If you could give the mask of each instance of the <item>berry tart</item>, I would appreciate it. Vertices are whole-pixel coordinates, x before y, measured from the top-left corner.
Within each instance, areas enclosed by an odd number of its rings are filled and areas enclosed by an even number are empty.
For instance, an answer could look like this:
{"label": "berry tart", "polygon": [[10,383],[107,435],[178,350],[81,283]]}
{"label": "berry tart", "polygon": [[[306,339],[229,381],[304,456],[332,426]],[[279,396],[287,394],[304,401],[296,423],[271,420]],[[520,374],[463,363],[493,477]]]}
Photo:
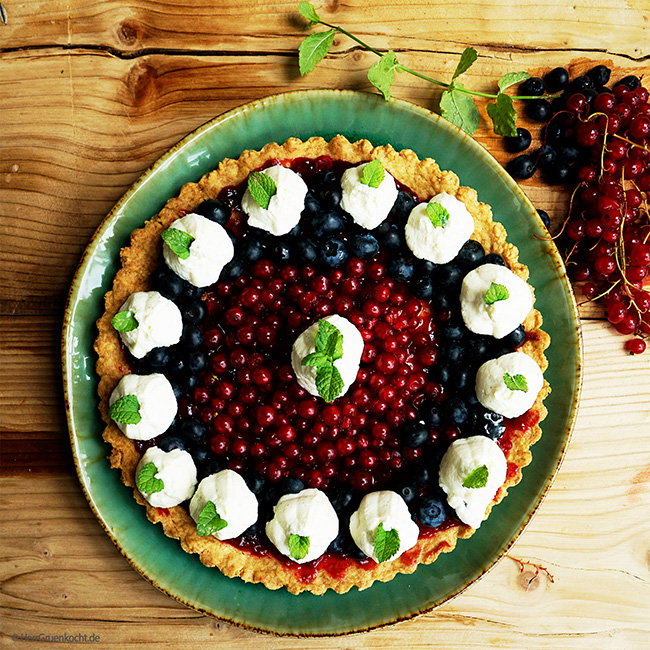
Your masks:
{"label": "berry tart", "polygon": [[542,401],[550,389],[543,376],[548,338],[517,250],[473,189],[460,186],[456,175],[413,153],[337,136],[332,141],[291,139],[222,162],[216,170],[186,186],[157,215],[132,234],[99,320],[97,341],[100,410],[106,425],[103,437],[112,447],[110,460],[155,523],[208,566],[217,566],[225,575],[292,592],[361,589],[429,563],[471,535],[520,477],[546,412]]}

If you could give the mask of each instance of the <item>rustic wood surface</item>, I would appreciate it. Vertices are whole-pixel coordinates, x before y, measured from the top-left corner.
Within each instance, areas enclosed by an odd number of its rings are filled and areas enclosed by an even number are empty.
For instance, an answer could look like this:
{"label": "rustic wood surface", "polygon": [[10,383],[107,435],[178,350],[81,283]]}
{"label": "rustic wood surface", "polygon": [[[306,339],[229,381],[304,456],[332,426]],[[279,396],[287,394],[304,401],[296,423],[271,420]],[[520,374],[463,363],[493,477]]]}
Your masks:
{"label": "rustic wood surface", "polygon": [[[98,634],[103,648],[219,646],[230,648],[381,648],[385,647],[647,649],[650,637],[650,353],[632,358],[622,351],[623,338],[612,332],[596,307],[582,307],[586,377],[577,424],[563,467],[533,521],[506,558],[464,594],[428,614],[402,624],[343,639],[283,639],[255,634],[202,616],[157,591],[131,568],[100,528],[84,498],[74,473],[63,407],[59,342],[65,298],[77,263],[98,224],[131,183],[170,146],[211,117],[247,101],[286,90],[325,87],[371,90],[364,74],[375,58],[338,35],[332,52],[311,76],[299,77],[296,52],[304,33],[293,1],[259,5],[251,0],[185,1],[3,0],[8,25],[0,24],[0,378],[0,600],[0,643],[12,647],[17,634]],[[647,0],[593,0],[568,4],[550,0],[459,0],[441,3],[357,0],[314,3],[325,20],[343,25],[379,49],[395,49],[402,63],[438,78],[449,78],[465,45],[477,46],[480,58],[467,75],[466,85],[487,92],[502,73],[524,69],[535,73],[563,64],[576,74],[600,62],[614,67],[614,78],[630,73],[650,75],[650,5]],[[545,186],[535,178],[521,184],[536,206],[548,210],[557,226],[567,205],[566,191]],[[401,74],[392,94],[435,109],[440,90]],[[476,138],[503,163],[508,159],[499,139],[482,126]]]}

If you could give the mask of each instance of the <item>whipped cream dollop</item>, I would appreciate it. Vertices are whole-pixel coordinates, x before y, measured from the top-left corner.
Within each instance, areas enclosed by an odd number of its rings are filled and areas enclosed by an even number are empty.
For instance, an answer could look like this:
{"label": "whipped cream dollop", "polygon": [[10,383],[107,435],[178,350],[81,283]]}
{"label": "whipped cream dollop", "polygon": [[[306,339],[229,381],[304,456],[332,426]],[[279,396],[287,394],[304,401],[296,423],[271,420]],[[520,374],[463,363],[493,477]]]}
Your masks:
{"label": "whipped cream dollop", "polygon": [[[419,203],[410,213],[405,229],[405,236],[407,244],[416,257],[430,261],[436,264],[444,264],[450,262],[458,253],[474,232],[474,219],[467,209],[464,203],[449,193],[443,192],[433,197],[428,203]],[[441,225],[435,225],[427,213],[428,204],[438,204],[444,208],[449,216],[443,218]]]}
{"label": "whipped cream dollop", "polygon": [[190,503],[190,514],[197,524],[206,505],[210,502],[214,504],[216,513],[227,525],[211,534],[219,540],[225,540],[237,537],[257,521],[258,515],[258,500],[248,487],[241,475],[231,469],[226,469],[206,477],[201,481]]}
{"label": "whipped cream dollop", "polygon": [[164,297],[157,290],[147,292],[136,292],[130,295],[120,308],[120,312],[131,312],[137,322],[137,328],[127,332],[118,332],[122,341],[134,357],[140,359],[156,347],[165,347],[173,345],[179,342],[182,332],[182,318],[180,310],[174,302]]}
{"label": "whipped cream dollop", "polygon": [[304,207],[305,199],[308,189],[303,179],[295,172],[278,164],[261,171],[272,179],[276,186],[276,193],[272,196],[266,209],[260,206],[247,188],[242,199],[242,208],[248,216],[248,224],[266,231],[276,236],[284,235],[297,225]]}
{"label": "whipped cream dollop", "polygon": [[352,216],[354,222],[366,229],[374,229],[386,219],[398,195],[398,191],[394,179],[388,171],[384,171],[384,176],[379,186],[375,188],[361,182],[363,171],[368,163],[364,163],[348,169],[343,173],[341,180],[342,195],[341,207]]}
{"label": "whipped cream dollop", "polygon": [[463,280],[460,295],[462,317],[468,329],[474,333],[494,336],[496,339],[502,338],[511,332],[523,322],[533,308],[533,297],[531,289],[525,281],[506,267],[494,264],[483,264],[467,274]]}
{"label": "whipped cream dollop", "polygon": [[147,502],[154,507],[170,508],[177,505],[190,498],[194,492],[197,480],[197,470],[191,455],[187,451],[176,449],[166,452],[155,446],[146,450],[136,468],[136,484],[138,485],[141,471],[150,463],[154,464],[156,471],[153,478],[162,480],[162,489],[151,492],[138,488]]}
{"label": "whipped cream dollop", "polygon": [[[338,329],[343,338],[343,356],[339,359],[335,360],[333,365],[337,368],[343,381],[343,388],[337,397],[344,395],[355,380],[360,366],[360,362],[364,347],[364,343],[361,333],[350,321],[340,315],[334,314],[323,319]],[[302,360],[308,355],[316,351],[315,340],[319,330],[319,322],[317,321],[299,335],[292,347],[291,363],[298,383],[312,395],[319,396],[316,382],[317,370],[315,366],[302,365]]]}
{"label": "whipped cream dollop", "polygon": [[[274,518],[266,524],[267,536],[280,552],[300,564],[314,560],[321,556],[338,534],[339,524],[338,516],[325,493],[317,489],[309,488],[295,494],[287,494],[281,497],[274,509]],[[305,557],[295,557],[292,552],[298,545]]]}
{"label": "whipped cream dollop", "polygon": [[171,384],[167,378],[162,374],[140,375],[130,374],[122,377],[109,398],[109,407],[113,406],[117,401],[128,395],[134,396],[138,403],[138,412],[141,418],[137,424],[120,422],[119,418],[113,420],[126,437],[133,440],[149,440],[165,432],[172,423],[177,412],[177,401]]}
{"label": "whipped cream dollop", "polygon": [[543,385],[543,374],[537,363],[528,355],[519,351],[515,351],[483,363],[477,371],[475,388],[477,398],[483,406],[508,418],[514,418],[523,414],[532,407]]}
{"label": "whipped cream dollop", "polygon": [[217,281],[223,267],[234,258],[234,246],[225,228],[219,224],[199,214],[191,213],[178,219],[171,224],[169,229],[177,229],[191,235],[194,239],[189,246],[189,257],[182,259],[164,241],[163,248],[163,254],[166,264],[178,275],[195,286],[200,287],[208,286]]}
{"label": "whipped cream dollop", "polygon": [[417,543],[419,532],[419,528],[412,518],[407,505],[403,498],[395,492],[387,490],[368,493],[364,496],[357,511],[352,514],[349,525],[351,535],[355,543],[363,553],[379,562],[376,551],[376,539],[380,523],[385,531],[396,530],[399,537],[399,547],[387,560],[394,560]]}
{"label": "whipped cream dollop", "polygon": [[[474,528],[479,528],[486,515],[486,509],[493,499],[497,491],[505,482],[507,466],[506,458],[497,443],[484,436],[474,436],[468,438],[458,439],[452,443],[445,453],[440,463],[439,482],[441,487],[447,495],[447,501],[462,522]],[[476,487],[465,487],[464,483]]]}

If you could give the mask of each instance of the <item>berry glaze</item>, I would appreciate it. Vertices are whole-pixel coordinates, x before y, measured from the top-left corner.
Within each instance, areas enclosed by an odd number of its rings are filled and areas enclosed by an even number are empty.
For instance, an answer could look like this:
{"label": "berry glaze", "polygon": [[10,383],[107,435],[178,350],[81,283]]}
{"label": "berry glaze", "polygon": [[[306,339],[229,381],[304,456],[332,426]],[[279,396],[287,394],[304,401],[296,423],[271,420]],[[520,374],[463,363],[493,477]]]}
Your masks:
{"label": "berry glaze", "polygon": [[[260,502],[259,521],[238,538],[224,542],[254,555],[274,557],[302,582],[310,583],[321,570],[338,579],[352,567],[371,569],[377,564],[357,549],[348,532],[348,519],[366,493],[389,488],[403,496],[420,528],[420,540],[461,524],[452,514],[438,485],[438,465],[449,444],[456,438],[482,434],[497,440],[506,455],[514,437],[540,420],[535,411],[511,422],[481,407],[474,393],[474,373],[482,362],[518,348],[530,335],[521,327],[500,341],[469,333],[460,316],[458,294],[463,275],[484,261],[504,263],[498,255],[485,256],[481,245],[470,241],[450,264],[437,266],[414,259],[400,235],[411,208],[422,199],[398,182],[399,197],[386,222],[373,231],[361,230],[340,207],[340,176],[351,164],[324,157],[313,159],[271,160],[263,168],[280,163],[301,175],[309,189],[300,224],[288,234],[278,238],[248,226],[240,205],[247,183],[224,188],[217,198],[232,214],[222,220],[235,241],[235,259],[225,268],[218,282],[203,291],[182,282],[170,289],[170,274],[163,269],[151,283],[179,305],[185,322],[181,342],[158,358],[155,351],[131,367],[134,372],[163,372],[174,385],[179,405],[178,416],[168,433],[135,447],[141,452],[155,444],[166,450],[179,447],[192,453],[200,479],[227,467],[242,474]],[[297,382],[290,362],[292,346],[298,335],[319,319],[332,314],[344,316],[358,328],[365,343],[357,378],[346,394],[329,403],[306,392]],[[280,554],[266,538],[264,528],[280,495],[307,487],[324,490],[339,516],[341,532],[325,554],[313,562],[298,564]],[[437,503],[442,514],[432,526],[421,510],[425,499]],[[405,554],[406,562],[417,563],[418,547]],[[329,253],[328,241],[343,241]]]}

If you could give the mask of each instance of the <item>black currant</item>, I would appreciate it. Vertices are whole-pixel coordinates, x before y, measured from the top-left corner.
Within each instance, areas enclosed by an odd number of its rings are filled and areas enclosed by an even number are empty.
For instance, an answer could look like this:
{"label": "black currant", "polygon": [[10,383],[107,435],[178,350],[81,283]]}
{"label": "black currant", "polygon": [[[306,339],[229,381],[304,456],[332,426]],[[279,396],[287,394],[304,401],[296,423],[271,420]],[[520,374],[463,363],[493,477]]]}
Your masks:
{"label": "black currant", "polygon": [[529,147],[532,141],[531,133],[525,128],[517,127],[517,136],[507,137],[504,138],[504,143],[506,150],[512,153],[517,153],[523,151]]}
{"label": "black currant", "polygon": [[526,113],[530,119],[540,122],[546,122],[550,117],[552,112],[551,109],[551,105],[549,101],[545,99],[536,99],[527,101],[525,108]]}
{"label": "black currant", "polygon": [[532,177],[536,168],[535,160],[533,156],[527,154],[523,154],[509,161],[507,165],[507,170],[514,178],[522,180],[528,179]]}

